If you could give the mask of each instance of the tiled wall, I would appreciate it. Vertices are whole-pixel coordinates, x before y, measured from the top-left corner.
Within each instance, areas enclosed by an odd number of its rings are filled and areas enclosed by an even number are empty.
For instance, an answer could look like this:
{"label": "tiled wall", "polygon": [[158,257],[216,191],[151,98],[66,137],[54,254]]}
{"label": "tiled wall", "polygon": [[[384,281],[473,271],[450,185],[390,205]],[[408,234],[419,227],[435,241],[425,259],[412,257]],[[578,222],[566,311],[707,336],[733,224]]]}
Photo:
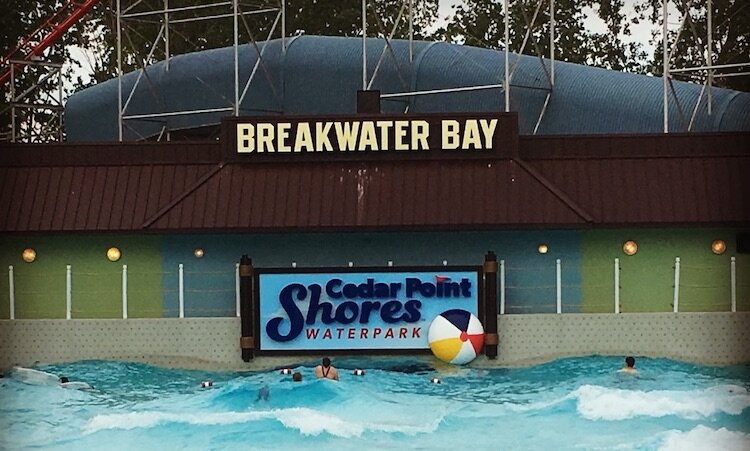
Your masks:
{"label": "tiled wall", "polygon": [[[496,361],[477,360],[477,365],[522,365],[568,356],[596,354],[665,357],[702,363],[725,364],[750,362],[750,312],[732,313],[690,313],[592,314],[562,314],[503,315],[498,318],[500,341],[499,355]],[[248,365],[241,361],[239,345],[240,327],[238,318],[164,319],[16,320],[0,320],[0,369],[16,365],[28,366],[38,362],[49,363],[93,359],[140,361],[162,366],[223,369],[264,368],[286,361],[302,361],[308,357],[257,358]]]}

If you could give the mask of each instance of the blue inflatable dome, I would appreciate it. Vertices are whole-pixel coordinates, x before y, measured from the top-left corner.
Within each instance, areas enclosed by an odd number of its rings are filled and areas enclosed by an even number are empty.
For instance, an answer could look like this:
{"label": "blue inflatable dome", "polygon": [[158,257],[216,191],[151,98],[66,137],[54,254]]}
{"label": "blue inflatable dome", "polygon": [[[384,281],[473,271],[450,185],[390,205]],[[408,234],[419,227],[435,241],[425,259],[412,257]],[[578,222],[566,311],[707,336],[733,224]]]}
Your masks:
{"label": "blue inflatable dome", "polygon": [[[349,114],[356,112],[356,93],[362,86],[362,38],[302,36],[287,40],[287,50],[283,53],[280,39],[269,42],[263,52],[263,58],[241,104],[240,114],[245,116],[289,114],[300,115]],[[538,131],[543,134],[659,133],[663,129],[662,79],[561,62],[556,62],[554,91]],[[388,50],[371,87],[384,94],[503,83],[505,52],[439,42],[415,42],[413,63],[409,62],[407,40],[393,40],[393,56]],[[127,115],[230,108],[234,97],[233,47],[191,53],[173,57],[168,70],[163,62],[148,67],[126,110]],[[109,141],[118,139],[117,112],[117,80],[113,79],[73,94],[66,104],[66,129],[68,141]],[[382,112],[389,113],[427,113],[504,111],[504,94],[501,88],[443,94],[434,94],[382,100]],[[511,54],[510,63],[519,62],[511,86],[511,111],[518,111],[520,132],[527,135],[533,132],[547,93],[547,77],[537,57]],[[707,115],[705,94],[698,111],[693,132],[750,131],[750,93],[714,88],[712,116]],[[188,130],[214,126],[232,112],[220,111],[147,119],[128,120],[123,139],[135,140],[154,136],[162,130]],[[682,109],[682,116],[672,95],[670,102],[670,131],[687,131],[687,124],[702,87],[694,83],[675,82],[674,87]],[[239,47],[241,91],[257,60],[257,52],[251,44]],[[384,40],[372,38],[367,41],[368,71],[371,78],[385,44]],[[124,103],[140,71],[123,75]]]}

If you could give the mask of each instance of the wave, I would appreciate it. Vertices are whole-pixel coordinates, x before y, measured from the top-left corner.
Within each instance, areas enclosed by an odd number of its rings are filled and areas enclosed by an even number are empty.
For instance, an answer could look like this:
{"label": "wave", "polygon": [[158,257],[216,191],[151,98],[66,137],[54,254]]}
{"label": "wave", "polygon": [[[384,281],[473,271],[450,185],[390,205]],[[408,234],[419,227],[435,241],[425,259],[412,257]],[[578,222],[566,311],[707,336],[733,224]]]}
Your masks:
{"label": "wave", "polygon": [[680,391],[657,390],[653,391],[625,390],[589,385],[583,385],[570,394],[577,399],[577,410],[583,417],[593,420],[624,420],[639,416],[661,417],[673,415],[691,420],[708,417],[718,413],[737,415],[750,406],[750,395],[744,387],[733,385],[723,385],[700,390]]}
{"label": "wave", "polygon": [[664,440],[659,448],[660,451],[701,451],[710,449],[728,451],[745,451],[750,449],[750,434],[729,430],[722,428],[715,430],[705,426],[700,425],[687,432],[671,430],[666,433]]}
{"label": "wave", "polygon": [[170,423],[178,423],[196,425],[222,425],[251,422],[269,419],[277,421],[289,429],[297,429],[302,435],[317,435],[325,433],[344,438],[359,437],[366,431],[392,433],[396,432],[411,435],[435,432],[443,418],[438,418],[422,424],[408,425],[383,422],[356,422],[327,413],[307,408],[288,408],[264,411],[195,413],[180,413],[148,411],[100,415],[93,417],[84,427],[83,434],[91,434],[102,430],[117,429],[128,430],[142,428],[151,428]]}

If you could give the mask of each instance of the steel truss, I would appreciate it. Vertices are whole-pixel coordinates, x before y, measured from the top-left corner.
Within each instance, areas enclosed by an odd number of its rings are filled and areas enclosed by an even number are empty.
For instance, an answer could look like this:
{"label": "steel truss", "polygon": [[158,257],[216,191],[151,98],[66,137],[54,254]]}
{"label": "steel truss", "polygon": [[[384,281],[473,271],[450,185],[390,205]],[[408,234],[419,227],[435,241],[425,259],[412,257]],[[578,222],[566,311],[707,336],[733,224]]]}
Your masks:
{"label": "steel truss", "polygon": [[[62,64],[38,60],[21,60],[11,59],[6,62],[9,66],[9,74],[8,79],[10,83],[8,106],[1,112],[10,111],[11,122],[9,131],[7,136],[0,136],[0,141],[39,143],[46,142],[63,141],[63,111]],[[43,69],[39,78],[29,87],[25,91],[17,92],[17,74],[30,66],[35,66]],[[37,91],[43,94],[38,100],[33,96]],[[50,87],[55,91],[49,91],[48,81],[54,84]]]}
{"label": "steel truss", "polygon": [[[282,51],[286,52],[285,7],[285,0],[271,0],[261,5],[245,3],[239,0],[214,1],[196,6],[170,7],[170,0],[162,0],[162,8],[158,9],[152,7],[144,0],[117,0],[116,11],[118,78],[118,138],[122,142],[124,128],[136,134],[142,139],[149,138],[139,134],[134,127],[127,126],[130,121],[145,121],[161,123],[161,130],[157,139],[171,140],[171,133],[166,120],[171,117],[221,112],[236,116],[240,115],[240,107],[259,68],[269,77],[263,58],[267,44],[260,49],[247,21],[247,17],[253,15],[269,15],[275,19],[265,39],[265,45],[273,37],[279,27],[282,43]],[[200,21],[229,19],[233,21],[234,79],[234,99],[227,99],[214,92],[219,97],[226,102],[226,107],[183,110],[136,114],[128,114],[128,108],[138,86],[145,80],[152,92],[159,96],[158,87],[151,83],[145,68],[152,60],[157,49],[161,51],[165,64],[165,68],[168,72],[171,57],[170,42],[176,35],[190,43],[190,38],[174,30],[173,26],[177,24]],[[138,50],[132,43],[131,33],[143,37],[140,33],[130,26],[130,22],[143,22],[148,21],[159,25],[158,30],[150,45],[150,50],[146,56],[140,58],[137,78],[129,92],[123,92],[122,78],[123,74],[123,38],[129,43],[133,54],[140,56]],[[246,80],[240,80],[238,51],[239,47],[240,22],[258,56],[249,76]],[[207,92],[213,92],[212,88],[206,85]],[[281,99],[274,93],[281,107]]]}
{"label": "steel truss", "polygon": [[[537,42],[532,40],[537,56],[546,76],[547,86],[543,88],[547,93],[536,122],[533,133],[536,134],[543,119],[554,88],[555,68],[555,0],[536,0],[534,13],[531,18],[524,16],[524,20],[527,26],[523,41],[515,56],[511,66],[510,59],[510,41],[509,36],[510,6],[523,0],[516,0],[512,2],[504,0],[503,6],[505,33],[504,40],[505,56],[503,83],[482,85],[467,86],[430,90],[390,93],[381,94],[381,99],[390,99],[429,95],[446,94],[458,92],[499,89],[504,92],[504,99],[505,111],[509,113],[511,106],[511,87],[515,86],[522,89],[530,87],[521,85],[513,85],[512,80],[524,51],[528,43],[542,7],[547,4],[549,8],[550,47],[549,68],[544,58]],[[409,39],[409,62],[413,63],[413,0],[404,0],[393,30],[385,37],[386,43],[372,77],[368,82],[367,76],[366,33],[367,28],[366,11],[368,0],[362,0],[363,54],[362,72],[363,82],[363,90],[370,88],[387,48],[393,53],[390,42],[401,19],[404,9],[408,3]],[[385,35],[385,31],[381,27],[381,32]],[[409,112],[407,104],[405,112]]]}
{"label": "steel truss", "polygon": [[[686,131],[691,132],[705,93],[707,98],[707,115],[712,115],[713,92],[713,80],[720,77],[743,76],[750,75],[750,71],[723,72],[728,69],[737,69],[750,66],[750,62],[719,65],[714,65],[713,32],[713,15],[712,0],[707,0],[706,11],[707,46],[697,45],[704,57],[704,65],[700,66],[679,68],[672,68],[671,61],[676,52],[681,35],[687,24],[699,44],[700,42],[695,29],[693,21],[689,13],[694,0],[662,0],[662,35],[664,52],[663,63],[663,133],[669,133],[669,99],[671,94],[683,123],[686,124]],[[672,81],[672,74],[696,74],[704,80],[699,96],[688,121],[676,95]],[[680,24],[671,47],[668,47],[669,34],[668,30],[669,6],[671,2],[685,6],[685,12],[680,19]]]}

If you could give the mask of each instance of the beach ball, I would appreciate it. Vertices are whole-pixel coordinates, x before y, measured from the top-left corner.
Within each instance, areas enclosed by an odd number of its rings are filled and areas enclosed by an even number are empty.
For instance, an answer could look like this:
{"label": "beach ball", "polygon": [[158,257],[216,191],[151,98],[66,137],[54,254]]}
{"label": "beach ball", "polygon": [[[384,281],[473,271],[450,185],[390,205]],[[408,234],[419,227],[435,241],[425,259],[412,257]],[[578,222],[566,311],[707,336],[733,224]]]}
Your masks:
{"label": "beach ball", "polygon": [[431,323],[428,333],[428,340],[430,348],[437,358],[448,363],[460,365],[470,362],[480,353],[484,340],[484,332],[483,327],[478,318],[471,313],[461,309],[451,309],[440,314]]}

